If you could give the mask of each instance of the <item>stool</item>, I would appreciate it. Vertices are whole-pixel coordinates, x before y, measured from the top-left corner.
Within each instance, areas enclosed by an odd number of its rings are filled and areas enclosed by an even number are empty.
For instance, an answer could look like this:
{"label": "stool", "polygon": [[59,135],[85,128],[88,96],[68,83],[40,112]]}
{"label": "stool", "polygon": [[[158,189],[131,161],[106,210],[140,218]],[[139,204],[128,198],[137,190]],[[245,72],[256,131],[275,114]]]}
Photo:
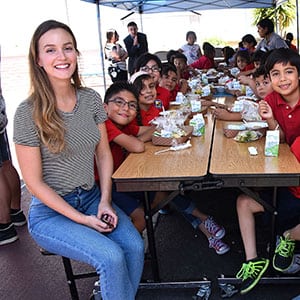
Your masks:
{"label": "stool", "polygon": [[[74,274],[70,258],[69,258],[62,256],[63,265],[64,265],[65,272],[71,295],[71,299],[74,300],[79,300],[79,298],[75,280],[80,279],[94,277],[98,276],[99,275],[95,272],[86,272],[82,273]],[[56,255],[40,247],[40,251],[42,255],[48,256],[52,255]]]}

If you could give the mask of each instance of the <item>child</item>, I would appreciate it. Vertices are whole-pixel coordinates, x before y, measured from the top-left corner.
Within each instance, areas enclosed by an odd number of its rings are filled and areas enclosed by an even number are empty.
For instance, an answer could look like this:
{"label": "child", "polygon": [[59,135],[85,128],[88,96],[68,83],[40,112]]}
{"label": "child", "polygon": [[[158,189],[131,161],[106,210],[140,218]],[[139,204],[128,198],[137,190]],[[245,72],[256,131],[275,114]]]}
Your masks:
{"label": "child", "polygon": [[156,108],[157,108],[161,111],[164,106],[164,109],[168,109],[170,104],[171,99],[171,95],[169,91],[168,90],[164,88],[159,86],[159,83],[161,78],[162,64],[160,60],[156,55],[148,53],[145,53],[138,58],[135,65],[135,72],[141,71],[146,72],[151,75],[154,81],[157,95],[157,100],[155,104]]}
{"label": "child", "polygon": [[[208,216],[199,211],[192,202],[191,199],[185,196],[178,195],[171,201],[181,213],[182,212],[194,228],[198,228],[204,233],[207,238],[209,242],[209,247],[214,249],[218,255],[227,253],[230,249],[228,245],[221,240],[225,234],[225,229],[221,226],[216,223],[211,216]],[[143,120],[143,110],[145,107],[145,105],[149,106],[151,101],[148,101],[149,98],[155,99],[155,95],[148,96],[148,92],[150,95],[149,83],[152,83],[149,80],[149,76],[141,73],[138,77],[137,74],[135,78],[131,78],[132,83],[137,89],[139,96],[139,104],[142,110],[140,110],[142,119],[141,121],[143,125],[148,124],[148,120]],[[155,201],[159,201],[156,199],[163,199],[167,197],[169,193],[163,192],[157,192]],[[156,89],[152,89],[152,93],[153,91]]]}
{"label": "child", "polygon": [[[224,58],[224,62],[223,63],[225,62],[226,63],[226,67],[233,66],[234,62],[233,58],[235,53],[234,49],[233,48],[229,46],[226,46],[222,48],[222,51],[221,49]],[[219,66],[220,68],[220,65]]]}
{"label": "child", "polygon": [[[136,117],[138,109],[138,95],[136,90],[131,83],[123,82],[118,82],[111,85],[107,90],[104,99],[104,108],[107,114],[108,118],[105,122],[111,151],[112,153],[114,164],[114,171],[118,168],[125,159],[128,153],[133,152],[139,153],[145,151],[144,142],[150,140],[155,127],[136,126],[130,122]],[[112,196],[113,202],[117,204],[131,219],[134,225],[141,234],[145,227],[144,211],[141,205],[141,200],[144,196],[144,193],[133,192],[124,193],[116,191],[115,186],[113,186]]]}
{"label": "child", "polygon": [[177,92],[181,92],[184,94],[188,93],[189,87],[188,82],[184,79],[182,79],[178,80],[177,72],[176,68],[173,64],[167,63],[168,64],[163,64],[162,72],[162,76],[160,82],[160,86],[165,88],[170,91],[171,95],[171,101],[174,101],[176,98]]}
{"label": "child", "polygon": [[[300,134],[300,89],[299,85],[300,67],[300,56],[292,50],[283,48],[273,50],[268,57],[265,64],[266,71],[270,78],[273,90],[273,92],[267,95],[259,104],[259,113],[267,122],[270,130],[273,130],[279,126],[281,141],[292,145],[296,139]],[[255,221],[254,214],[265,211],[263,206],[247,195],[243,194],[238,197],[237,202],[237,210],[240,228],[246,255],[246,261],[236,276],[242,280],[240,293],[244,294],[253,289],[269,266],[269,259],[258,257],[256,248]],[[300,207],[300,187],[277,188],[277,231],[282,234],[299,223]],[[292,263],[293,254],[295,243],[288,235],[280,237],[273,259],[273,266],[276,270],[281,271],[287,270]],[[259,193],[261,198],[272,203],[272,194],[267,191],[262,191]]]}
{"label": "child", "polygon": [[[265,72],[265,70],[263,66],[262,66],[253,73],[251,80],[251,85],[249,84],[252,90],[254,90],[255,94],[256,95],[258,99],[264,99],[267,95],[273,91],[272,85],[268,75]],[[242,120],[242,113],[240,112],[233,112],[229,111],[225,108],[216,108],[214,112],[215,117],[221,120],[234,121],[238,121]]]}
{"label": "child", "polygon": [[178,51],[185,55],[187,59],[187,64],[189,65],[191,64],[200,58],[201,54],[202,56],[201,50],[199,45],[195,43],[197,41],[197,37],[195,32],[193,31],[188,31],[186,34],[186,38],[187,44],[183,45]]}
{"label": "child", "polygon": [[243,36],[242,39],[243,48],[248,50],[248,51],[250,55],[256,51],[255,47],[257,44],[257,42],[255,38],[252,34],[247,34]]}
{"label": "child", "polygon": [[182,79],[188,80],[191,76],[196,75],[197,75],[195,71],[187,65],[187,59],[185,55],[181,53],[178,53],[173,56],[173,62],[177,70],[177,76],[179,80]]}
{"label": "child", "polygon": [[252,64],[251,62],[251,58],[249,52],[246,50],[239,50],[236,54],[235,59],[236,59],[235,63],[237,68],[238,67],[240,71],[241,72],[237,75],[239,76],[244,75],[248,75],[252,73],[254,68],[253,62]]}
{"label": "child", "polygon": [[203,53],[204,53],[198,60],[191,64],[189,66],[193,68],[200,69],[206,69],[215,68],[215,64],[214,60],[215,54],[215,50],[214,46],[207,42],[204,42],[203,45]]}
{"label": "child", "polygon": [[146,72],[140,71],[135,73],[130,79],[130,83],[133,83],[138,92],[139,113],[137,117],[137,122],[136,124],[145,126],[149,126],[151,122],[155,117],[159,116],[160,111],[154,104],[157,96],[156,91],[156,86],[152,76]]}
{"label": "child", "polygon": [[123,80],[127,80],[128,79],[128,75],[126,61],[128,54],[124,48],[118,43],[119,39],[119,36],[116,30],[112,29],[109,29],[106,34],[107,40],[104,49],[105,57],[109,62],[108,72],[111,78],[112,82]]}
{"label": "child", "polygon": [[256,69],[257,69],[261,66],[263,66],[267,57],[269,53],[261,50],[256,50],[251,56],[251,61],[253,62],[255,70]]}

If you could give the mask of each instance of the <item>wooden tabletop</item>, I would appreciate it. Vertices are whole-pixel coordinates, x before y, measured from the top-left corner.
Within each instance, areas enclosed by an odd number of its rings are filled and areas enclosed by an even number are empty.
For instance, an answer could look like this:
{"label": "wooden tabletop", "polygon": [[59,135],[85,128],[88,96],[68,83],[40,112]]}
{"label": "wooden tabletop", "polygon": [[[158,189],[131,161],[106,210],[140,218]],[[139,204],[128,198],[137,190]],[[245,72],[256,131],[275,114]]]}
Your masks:
{"label": "wooden tabletop", "polygon": [[[207,178],[221,181],[223,187],[256,186],[287,186],[300,185],[300,164],[291,152],[287,144],[279,144],[279,157],[265,157],[264,152],[265,139],[264,137],[256,141],[248,143],[239,143],[232,139],[225,137],[223,133],[223,127],[225,123],[234,123],[217,120],[214,120],[209,110],[206,116],[206,127],[205,136],[201,137],[192,137],[191,141],[192,147],[184,150],[176,151],[171,151],[155,155],[155,152],[167,148],[162,146],[155,146],[150,142],[146,143],[146,149],[144,153],[130,154],[128,157],[113,175],[113,179],[116,184],[119,191],[166,191],[177,190],[181,182],[189,183]],[[233,102],[233,97],[216,98],[217,102],[230,106]],[[254,156],[249,155],[248,146],[253,146],[257,148],[258,155]],[[213,131],[214,123],[215,121],[215,127]]]}
{"label": "wooden tabletop", "polygon": [[176,151],[170,151],[155,155],[155,152],[168,148],[163,146],[155,146],[150,142],[146,143],[146,149],[144,153],[131,153],[128,157],[113,175],[114,182],[116,182],[118,190],[127,191],[133,190],[137,191],[154,190],[152,191],[163,190],[177,190],[180,182],[185,181],[199,179],[205,176],[208,170],[209,156],[211,144],[213,123],[212,117],[209,113],[205,118],[206,122],[205,135],[200,137],[192,137],[191,141],[192,147],[184,150]]}
{"label": "wooden tabletop", "polygon": [[[223,126],[227,123],[234,124],[234,122],[228,122],[217,120],[213,140],[212,151],[209,171],[214,177],[226,179],[233,178],[237,180],[244,180],[243,183],[249,186],[249,179],[255,186],[273,186],[276,178],[277,180],[277,185],[287,186],[295,184],[299,186],[300,164],[290,150],[288,144],[279,144],[279,157],[268,157],[264,155],[265,137],[253,142],[245,143],[241,143],[234,140],[234,139],[225,137],[223,133]],[[250,156],[248,149],[251,145],[257,148],[258,155],[254,156]],[[236,185],[235,181],[231,184]],[[244,181],[248,179],[248,183]]]}

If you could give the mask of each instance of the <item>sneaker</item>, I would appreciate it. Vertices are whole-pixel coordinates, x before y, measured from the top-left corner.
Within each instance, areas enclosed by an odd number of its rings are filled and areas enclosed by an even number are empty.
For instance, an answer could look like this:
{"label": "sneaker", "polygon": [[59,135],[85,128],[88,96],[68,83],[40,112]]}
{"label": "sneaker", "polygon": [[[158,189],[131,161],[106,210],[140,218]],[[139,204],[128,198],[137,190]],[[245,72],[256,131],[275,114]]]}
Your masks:
{"label": "sneaker", "polygon": [[27,223],[26,218],[22,210],[20,210],[18,211],[13,213],[11,212],[10,214],[12,223],[16,226],[22,226],[26,224]]}
{"label": "sneaker", "polygon": [[283,272],[283,273],[288,274],[295,274],[299,272],[300,270],[300,254],[295,254],[293,257],[293,261],[291,265],[288,269]]}
{"label": "sneaker", "polygon": [[3,245],[11,243],[17,240],[18,238],[18,236],[13,224],[11,223],[4,229],[0,229],[0,245]]}
{"label": "sneaker", "polygon": [[264,273],[266,271],[269,264],[269,260],[264,258],[257,258],[255,259],[250,261],[246,263],[243,263],[242,267],[238,273],[237,272],[236,278],[241,279],[242,279],[241,287],[240,290],[240,294],[245,294],[255,287],[256,283],[257,284]]}
{"label": "sneaker", "polygon": [[209,242],[209,248],[214,248],[214,249],[218,255],[221,255],[227,253],[230,249],[230,247],[225,243],[223,241],[212,236],[208,238]]}
{"label": "sneaker", "polygon": [[217,224],[211,216],[210,216],[204,221],[204,225],[208,232],[212,235],[217,239],[221,239],[223,238],[225,234],[225,228]]}
{"label": "sneaker", "polygon": [[295,241],[289,239],[289,236],[283,237],[285,236],[281,237],[280,236],[279,242],[275,250],[275,253],[273,257],[273,266],[275,270],[280,271],[280,272],[285,271],[292,265],[293,261],[293,257],[295,246]]}

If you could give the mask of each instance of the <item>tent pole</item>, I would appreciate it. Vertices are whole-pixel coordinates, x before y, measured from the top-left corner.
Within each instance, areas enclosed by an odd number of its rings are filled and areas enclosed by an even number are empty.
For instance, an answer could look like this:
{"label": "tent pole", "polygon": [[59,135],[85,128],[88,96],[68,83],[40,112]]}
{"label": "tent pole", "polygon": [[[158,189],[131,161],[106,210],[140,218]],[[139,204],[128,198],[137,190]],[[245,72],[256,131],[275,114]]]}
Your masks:
{"label": "tent pole", "polygon": [[143,22],[142,13],[139,13],[140,19],[141,28],[141,32],[145,32],[143,30]]}
{"label": "tent pole", "polygon": [[98,32],[99,36],[100,52],[101,59],[102,63],[102,68],[103,78],[104,88],[106,92],[106,82],[105,73],[104,58],[103,51],[102,36],[100,22],[100,1],[98,0],[96,0],[97,12],[97,18]]}

